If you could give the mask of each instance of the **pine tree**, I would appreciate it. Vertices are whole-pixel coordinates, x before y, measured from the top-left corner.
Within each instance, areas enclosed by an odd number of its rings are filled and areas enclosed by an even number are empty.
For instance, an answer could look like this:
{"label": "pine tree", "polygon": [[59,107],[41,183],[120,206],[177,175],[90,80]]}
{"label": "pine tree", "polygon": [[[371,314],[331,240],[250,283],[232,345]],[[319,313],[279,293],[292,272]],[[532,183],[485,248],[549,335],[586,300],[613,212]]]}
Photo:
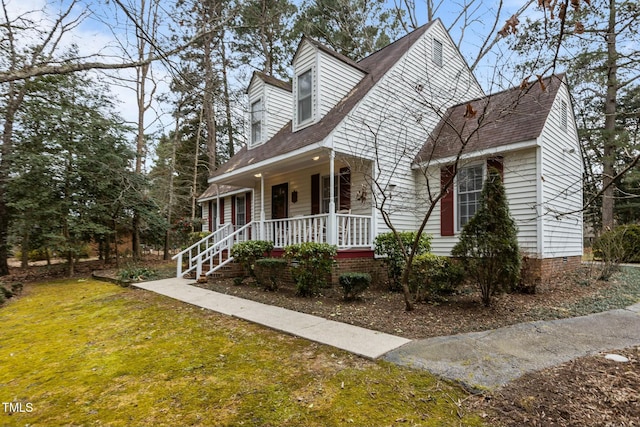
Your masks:
{"label": "pine tree", "polygon": [[452,250],[452,255],[461,259],[468,276],[477,282],[482,294],[482,300],[485,306],[490,305],[492,295],[498,292],[510,290],[517,285],[520,277],[521,259],[517,239],[517,228],[513,219],[510,214],[505,190],[499,172],[491,167],[481,193],[480,205],[476,213],[463,228],[459,241]]}

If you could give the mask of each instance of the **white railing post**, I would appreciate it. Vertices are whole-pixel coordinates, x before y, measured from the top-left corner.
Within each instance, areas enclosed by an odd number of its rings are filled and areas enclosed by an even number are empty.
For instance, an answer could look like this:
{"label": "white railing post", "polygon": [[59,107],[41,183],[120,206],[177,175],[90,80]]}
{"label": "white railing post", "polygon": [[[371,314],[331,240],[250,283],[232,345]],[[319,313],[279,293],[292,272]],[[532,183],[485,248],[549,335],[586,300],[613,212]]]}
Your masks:
{"label": "white railing post", "polygon": [[177,277],[180,278],[182,277],[182,254],[181,252],[178,256],[177,261]]}

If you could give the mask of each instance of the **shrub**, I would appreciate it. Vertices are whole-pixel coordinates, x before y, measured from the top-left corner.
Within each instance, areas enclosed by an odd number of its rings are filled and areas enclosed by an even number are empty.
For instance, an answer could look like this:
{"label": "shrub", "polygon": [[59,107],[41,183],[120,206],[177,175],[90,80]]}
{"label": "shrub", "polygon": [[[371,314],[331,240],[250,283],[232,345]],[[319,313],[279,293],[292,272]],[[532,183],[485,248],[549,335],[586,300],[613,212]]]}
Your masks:
{"label": "shrub", "polygon": [[[413,243],[416,238],[417,232],[398,232],[398,237],[392,232],[384,233],[377,236],[375,240],[375,254],[385,256],[384,261],[387,268],[390,289],[396,291],[401,289],[400,281],[406,262],[406,255],[410,254]],[[431,237],[423,233],[419,239],[415,255],[427,253],[430,249]],[[402,247],[398,240],[402,241]]]}
{"label": "shrub", "polygon": [[596,241],[593,247],[594,255],[604,261],[619,262],[640,262],[640,225],[636,224],[622,225],[610,231],[603,233]]}
{"label": "shrub", "polygon": [[231,255],[235,260],[241,264],[244,270],[245,277],[255,277],[254,266],[257,259],[264,258],[266,253],[267,257],[273,249],[273,243],[269,241],[253,240],[255,241],[247,241],[238,243],[233,246],[231,250]]}
{"label": "shrub", "polygon": [[144,266],[138,266],[134,264],[126,267],[118,271],[118,279],[122,282],[139,282],[153,279],[157,277],[159,273],[155,270]]}
{"label": "shrub", "polygon": [[460,258],[469,278],[477,283],[482,293],[482,300],[485,306],[490,305],[492,295],[498,292],[508,291],[518,284],[520,276],[521,260],[517,239],[517,229],[514,221],[509,212],[508,203],[503,185],[498,171],[492,168],[483,186],[480,198],[480,206],[475,214],[463,228],[459,241],[452,250],[452,256]]}
{"label": "shrub", "polygon": [[282,258],[264,258],[256,260],[254,270],[256,280],[265,290],[272,291],[276,291],[278,288],[278,281],[287,265],[287,261]]}
{"label": "shrub", "polygon": [[427,253],[416,256],[413,261],[413,266],[410,278],[410,287],[417,300],[438,299],[445,295],[452,294],[464,280],[464,273],[462,266],[447,257],[435,255],[431,253]]}
{"label": "shrub", "polygon": [[5,299],[9,299],[13,297],[14,295],[14,293],[2,284],[0,282],[0,293],[4,298]]}
{"label": "shrub", "polygon": [[296,244],[285,247],[284,255],[286,259],[291,262],[291,270],[292,276],[296,284],[298,295],[305,296],[311,296],[317,293],[319,288],[326,285],[326,277],[330,274],[337,251],[337,247],[326,243],[305,242],[305,243]]}
{"label": "shrub", "polygon": [[23,289],[23,284],[20,282],[16,282],[11,285],[11,292],[15,295],[17,295],[21,293]]}
{"label": "shrub", "polygon": [[366,273],[349,272],[341,274],[339,278],[339,282],[343,289],[344,293],[344,300],[352,300],[358,298],[370,285],[372,280],[370,275]]}

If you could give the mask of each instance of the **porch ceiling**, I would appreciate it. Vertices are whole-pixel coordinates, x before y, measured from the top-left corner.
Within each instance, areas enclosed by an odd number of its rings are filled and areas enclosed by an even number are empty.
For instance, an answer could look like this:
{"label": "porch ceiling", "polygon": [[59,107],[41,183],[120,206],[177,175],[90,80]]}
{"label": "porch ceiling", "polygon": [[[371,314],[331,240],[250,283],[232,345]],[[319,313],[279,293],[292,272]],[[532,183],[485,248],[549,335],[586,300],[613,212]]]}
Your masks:
{"label": "porch ceiling", "polygon": [[[281,159],[271,159],[252,165],[247,166],[237,170],[231,171],[223,175],[208,179],[210,183],[222,184],[247,187],[254,187],[256,183],[260,181],[261,176],[267,178],[313,167],[315,165],[328,163],[330,159],[330,150],[323,147],[318,148]],[[341,159],[344,156],[338,155]]]}

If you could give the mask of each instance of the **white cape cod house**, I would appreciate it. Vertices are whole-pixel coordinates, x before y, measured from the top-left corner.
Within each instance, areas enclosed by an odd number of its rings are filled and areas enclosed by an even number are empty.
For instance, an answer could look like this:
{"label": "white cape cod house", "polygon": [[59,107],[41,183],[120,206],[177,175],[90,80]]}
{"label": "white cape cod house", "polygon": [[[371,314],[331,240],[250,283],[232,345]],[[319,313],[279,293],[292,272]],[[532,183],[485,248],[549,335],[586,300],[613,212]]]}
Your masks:
{"label": "white cape cod house", "polygon": [[[577,135],[569,94],[563,76],[554,76],[486,97],[440,21],[436,19],[357,63],[304,36],[292,61],[294,75],[290,83],[256,72],[249,83],[250,128],[248,144],[209,177],[210,186],[200,198],[205,230],[212,233],[208,238],[177,256],[179,273],[209,274],[228,258],[221,256],[234,242],[250,239],[271,240],[277,248],[307,240],[338,245],[340,269],[364,269],[373,258],[374,236],[389,230],[384,217],[399,230],[417,230],[429,206],[434,208],[425,230],[432,235],[432,249],[435,254],[449,255],[463,224],[474,214],[488,164],[499,167],[503,175],[511,211],[518,225],[521,249],[535,262],[539,272],[579,262],[582,252],[582,174]],[[443,198],[433,199],[443,184],[449,188]]]}

